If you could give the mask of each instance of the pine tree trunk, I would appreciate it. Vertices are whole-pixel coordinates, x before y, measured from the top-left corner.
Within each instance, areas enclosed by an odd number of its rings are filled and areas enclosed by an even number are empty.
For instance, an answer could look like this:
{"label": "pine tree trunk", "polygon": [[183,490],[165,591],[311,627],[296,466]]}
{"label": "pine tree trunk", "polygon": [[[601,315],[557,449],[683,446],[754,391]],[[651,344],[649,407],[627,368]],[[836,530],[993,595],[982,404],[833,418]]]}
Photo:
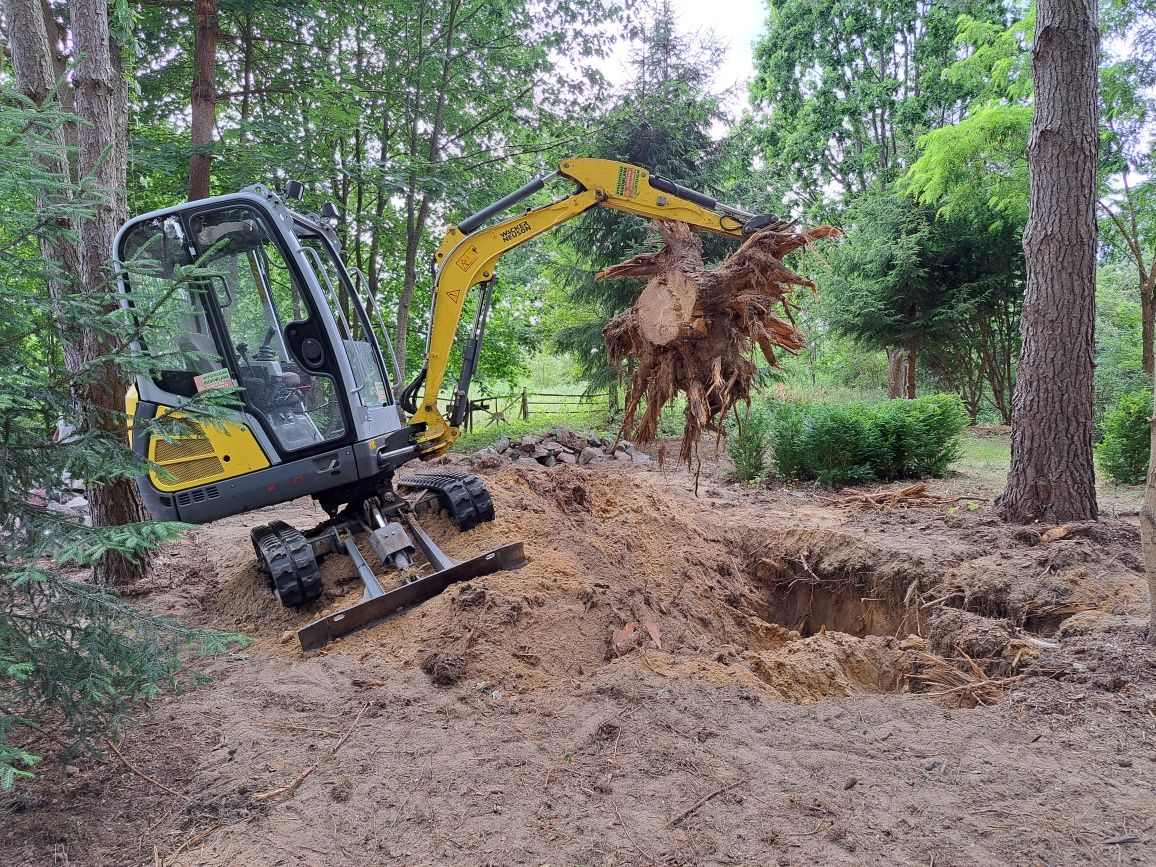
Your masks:
{"label": "pine tree trunk", "polygon": [[191,117],[190,140],[192,151],[190,155],[188,195],[190,201],[210,196],[210,186],[213,134],[216,121],[216,58],[219,29],[217,0],[195,0],[194,15],[194,42],[193,77],[190,97]]}
{"label": "pine tree trunk", "polygon": [[904,355],[902,350],[889,348],[886,351],[888,362],[888,379],[887,383],[888,399],[894,399],[902,397],[904,393]]}
{"label": "pine tree trunk", "polygon": [[[39,0],[4,0],[4,13],[8,26],[8,35],[17,88],[36,105],[43,105],[55,84],[52,43],[47,28],[55,25],[50,16],[44,14]],[[69,280],[81,270],[76,246],[62,239],[48,240],[45,236],[41,243],[41,252],[53,276],[48,281],[49,295],[59,304],[75,288]],[[40,161],[49,177],[69,179],[71,174],[68,158],[69,135],[75,137],[75,129],[68,133],[63,127],[52,131],[53,151],[40,154]],[[38,187],[35,193],[38,212],[51,211],[71,200],[71,192],[65,184],[62,188]],[[70,371],[79,370],[82,360],[75,334],[61,334],[66,367]],[[59,229],[76,230],[69,221]]]}
{"label": "pine tree trunk", "polygon": [[1146,483],[1144,504],[1141,513],[1140,527],[1144,560],[1149,592],[1150,608],[1148,639],[1150,643],[1156,644],[1156,405],[1154,405],[1153,416],[1150,422],[1150,457]]}
{"label": "pine tree trunk", "polygon": [[[70,8],[74,40],[80,60],[74,72],[76,113],[80,119],[78,134],[80,175],[103,192],[91,215],[79,223],[79,254],[81,291],[98,297],[111,292],[114,285],[109,262],[114,236],[127,217],[126,186],[127,146],[127,88],[119,66],[119,48],[110,41],[106,0],[71,0]],[[88,429],[99,429],[125,440],[123,416],[124,394],[129,384],[122,370],[112,362],[103,364],[97,375],[84,378],[78,388]],[[129,477],[103,485],[91,485],[89,496],[94,526],[117,526],[145,519],[135,482]],[[146,557],[134,563],[117,554],[107,553],[97,567],[96,580],[116,587],[131,583],[146,574],[150,560]],[[87,330],[81,334],[81,354],[87,361],[109,354],[109,337]]]}
{"label": "pine tree trunk", "polygon": [[914,341],[909,344],[907,355],[906,384],[906,399],[914,399],[916,396],[916,354],[917,346]]}
{"label": "pine tree trunk", "polygon": [[1095,204],[1098,138],[1097,121],[1097,65],[1098,33],[1096,0],[1039,0],[1032,54],[1035,108],[1028,148],[1030,183],[1030,215],[1024,239],[1028,278],[1021,321],[1022,351],[1013,404],[1012,461],[1007,486],[996,505],[1001,515],[1013,522],[1087,520],[1097,519],[1092,440],[1095,263],[1097,235]]}

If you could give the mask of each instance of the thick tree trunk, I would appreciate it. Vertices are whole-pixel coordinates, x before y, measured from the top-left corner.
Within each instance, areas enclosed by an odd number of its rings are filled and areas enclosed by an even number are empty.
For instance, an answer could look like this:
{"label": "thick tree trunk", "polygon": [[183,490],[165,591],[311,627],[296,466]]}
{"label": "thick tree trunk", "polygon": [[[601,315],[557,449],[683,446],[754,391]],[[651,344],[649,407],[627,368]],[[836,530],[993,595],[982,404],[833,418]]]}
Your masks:
{"label": "thick tree trunk", "polygon": [[[50,15],[45,13],[39,0],[4,0],[4,11],[7,22],[14,73],[19,91],[37,105],[43,105],[55,84],[54,53],[48,27],[56,27]],[[81,270],[76,246],[62,238],[54,240],[43,237],[41,251],[49,270],[48,288],[54,301],[60,303],[74,288],[71,281]],[[51,134],[55,149],[40,156],[41,163],[50,177],[71,178],[68,157],[69,136],[75,137],[75,129],[70,134],[60,127]],[[35,192],[38,212],[53,212],[71,200],[71,190],[40,186]],[[79,371],[82,361],[74,334],[62,334],[66,367],[70,371]],[[58,228],[63,231],[75,231],[71,222],[62,217]]]}
{"label": "thick tree trunk", "polygon": [[[74,40],[80,61],[75,69],[76,111],[81,121],[78,132],[80,174],[104,193],[88,218],[79,223],[79,250],[81,291],[98,298],[114,290],[113,276],[108,263],[115,233],[127,217],[126,186],[127,146],[127,89],[119,67],[118,47],[111,43],[105,0],[71,0],[70,6]],[[79,388],[88,429],[101,429],[124,439],[123,402],[128,382],[122,370],[112,362],[103,364],[97,375],[84,378]],[[126,477],[105,485],[91,485],[89,496],[94,526],[117,526],[143,520],[145,516],[134,480]],[[148,571],[148,557],[134,563],[117,554],[106,554],[96,569],[96,580],[119,587],[132,582]],[[108,337],[87,330],[81,334],[81,352],[86,359],[93,359],[109,353]]]}
{"label": "thick tree trunk", "polygon": [[888,348],[886,352],[888,361],[888,376],[887,387],[889,399],[901,398],[904,393],[904,373],[905,367],[903,350]]}
{"label": "thick tree trunk", "polygon": [[1015,522],[1089,520],[1098,518],[1092,445],[1095,265],[1097,236],[1095,205],[1098,138],[1097,121],[1097,65],[1098,33],[1096,0],[1039,0],[1032,54],[1035,108],[1028,148],[1030,180],[1030,215],[1024,239],[1028,278],[1021,321],[1022,351],[1013,405],[1012,461],[1007,487],[996,505],[1003,517]]}
{"label": "thick tree trunk", "polygon": [[1146,484],[1144,504],[1141,513],[1140,527],[1145,567],[1149,592],[1150,608],[1148,639],[1150,643],[1156,644],[1156,405],[1154,405],[1153,416],[1150,422],[1150,457]]}
{"label": "thick tree trunk", "polygon": [[219,29],[217,0],[195,0],[194,15],[195,38],[194,42],[193,77],[190,97],[191,117],[188,199],[193,200],[209,197],[210,185],[213,134],[216,121],[216,58]]}

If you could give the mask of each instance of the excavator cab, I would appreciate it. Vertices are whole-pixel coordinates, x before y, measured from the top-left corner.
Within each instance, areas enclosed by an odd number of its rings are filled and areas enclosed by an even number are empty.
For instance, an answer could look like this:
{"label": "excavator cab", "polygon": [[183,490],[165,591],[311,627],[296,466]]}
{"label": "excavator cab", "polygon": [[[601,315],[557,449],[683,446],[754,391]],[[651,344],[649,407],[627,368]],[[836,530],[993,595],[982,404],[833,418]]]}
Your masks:
{"label": "excavator cab", "polygon": [[[282,604],[308,606],[323,594],[318,561],[335,552],[351,556],[366,587],[363,603],[301,630],[302,645],[312,647],[417,600],[447,579],[460,580],[522,563],[520,543],[459,564],[449,559],[417,524],[417,514],[424,506],[444,508],[463,531],[494,516],[489,494],[476,476],[444,472],[413,473],[395,480],[396,470],[421,455],[420,426],[411,425],[395,401],[386,362],[396,370],[396,360],[383,353],[328,220],[295,212],[281,196],[257,185],[236,194],[207,199],[144,215],[128,222],[117,235],[115,250],[123,305],[134,314],[138,334],[132,349],[150,360],[150,373],[139,375],[126,401],[134,423],[133,448],[151,467],[137,482],[148,511],[155,519],[205,523],[305,496],[316,498],[330,518],[304,534],[278,521],[252,530],[253,547]],[[355,538],[365,534],[380,562],[408,577],[401,594],[385,589],[356,546]],[[201,394],[215,389],[231,389],[229,408],[212,420],[199,421],[189,408]],[[194,433],[158,436],[145,421],[167,414],[183,414]],[[419,547],[432,574],[413,574]]]}

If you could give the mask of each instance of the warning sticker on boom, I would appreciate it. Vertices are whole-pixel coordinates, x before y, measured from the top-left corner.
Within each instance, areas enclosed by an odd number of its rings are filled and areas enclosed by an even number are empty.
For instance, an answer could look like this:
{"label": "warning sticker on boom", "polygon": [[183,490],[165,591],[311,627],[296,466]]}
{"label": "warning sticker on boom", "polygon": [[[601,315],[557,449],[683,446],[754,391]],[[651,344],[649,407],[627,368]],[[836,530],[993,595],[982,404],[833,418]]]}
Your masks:
{"label": "warning sticker on boom", "polygon": [[194,377],[194,383],[198,391],[205,391],[215,389],[231,387],[234,385],[228,369],[223,368],[198,375]]}
{"label": "warning sticker on boom", "polygon": [[638,168],[622,166],[619,169],[616,187],[616,194],[619,196],[624,196],[628,198],[635,198],[638,193]]}

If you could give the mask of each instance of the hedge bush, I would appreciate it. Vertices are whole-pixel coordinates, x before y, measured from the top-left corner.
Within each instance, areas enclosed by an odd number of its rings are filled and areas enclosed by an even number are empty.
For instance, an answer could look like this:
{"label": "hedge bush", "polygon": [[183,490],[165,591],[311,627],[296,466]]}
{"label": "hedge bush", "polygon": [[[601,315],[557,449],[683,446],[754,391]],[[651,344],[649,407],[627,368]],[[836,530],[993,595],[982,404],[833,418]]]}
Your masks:
{"label": "hedge bush", "polygon": [[939,394],[909,400],[840,404],[827,403],[782,405],[774,415],[771,434],[774,470],[781,479],[815,480],[826,485],[929,476],[942,477],[960,454],[960,436],[969,418],[956,395]]}
{"label": "hedge bush", "polygon": [[733,478],[738,481],[749,482],[762,481],[768,472],[768,462],[767,457],[771,424],[771,414],[767,406],[755,404],[749,407],[742,417],[727,419],[727,452],[734,465]]}
{"label": "hedge bush", "polygon": [[1150,390],[1145,389],[1124,394],[1105,414],[1102,423],[1103,437],[1096,447],[1096,453],[1101,467],[1114,481],[1125,484],[1141,484],[1145,481],[1149,460],[1150,438],[1150,418],[1153,408],[1153,398]]}

